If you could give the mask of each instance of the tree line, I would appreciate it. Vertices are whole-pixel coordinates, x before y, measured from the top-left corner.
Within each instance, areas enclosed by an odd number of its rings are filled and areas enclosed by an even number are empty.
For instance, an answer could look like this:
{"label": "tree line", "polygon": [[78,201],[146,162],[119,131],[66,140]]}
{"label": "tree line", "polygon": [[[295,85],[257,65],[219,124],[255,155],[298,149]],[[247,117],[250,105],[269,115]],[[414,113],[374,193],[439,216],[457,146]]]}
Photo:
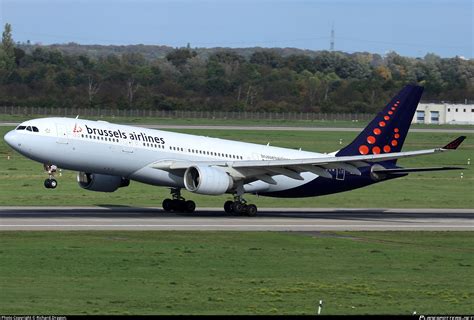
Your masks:
{"label": "tree line", "polygon": [[424,100],[445,101],[474,100],[474,60],[460,57],[442,58],[434,54],[428,54],[422,58],[403,57],[393,51],[383,56],[376,54],[314,51],[309,54],[302,53],[282,54],[282,49],[269,49],[255,48],[245,55],[238,49],[193,49],[189,46],[167,50],[164,56],[157,58],[147,58],[140,52],[145,46],[119,53],[111,52],[98,56],[94,54],[67,52],[57,47],[14,43],[11,26],[6,24],[2,36],[0,51],[0,104],[26,106],[128,109],[253,111],[284,112],[342,112],[371,113],[377,111],[395,93],[407,84],[417,84],[425,87]]}

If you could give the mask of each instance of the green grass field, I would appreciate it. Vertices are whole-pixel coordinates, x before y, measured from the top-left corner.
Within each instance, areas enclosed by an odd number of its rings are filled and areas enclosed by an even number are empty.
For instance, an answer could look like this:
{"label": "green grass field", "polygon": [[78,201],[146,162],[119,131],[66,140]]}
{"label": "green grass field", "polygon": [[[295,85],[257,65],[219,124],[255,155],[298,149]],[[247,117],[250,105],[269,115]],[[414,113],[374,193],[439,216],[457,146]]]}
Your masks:
{"label": "green grass field", "polygon": [[[409,167],[450,166],[463,166],[468,170],[411,174],[407,177],[378,184],[361,189],[338,194],[320,197],[293,199],[279,199],[250,196],[245,198],[261,207],[373,207],[414,208],[418,207],[437,208],[474,208],[474,176],[468,161],[474,162],[474,134],[467,134],[467,138],[458,151],[403,160],[400,164]],[[134,182],[127,188],[122,188],[112,194],[88,191],[80,188],[76,182],[75,172],[64,171],[59,179],[59,186],[56,190],[45,189],[42,184],[46,177],[41,164],[27,159],[15,152],[1,139],[0,144],[0,205],[113,205],[136,206],[161,206],[161,201],[169,196],[169,189],[156,187]],[[173,130],[183,132],[232,139],[271,145],[323,152],[330,152],[341,148],[340,138],[344,146],[356,136],[357,132],[309,132],[281,131],[275,132],[219,130]],[[441,146],[460,135],[458,134],[434,133],[410,133],[403,150],[424,149]],[[221,207],[228,196],[204,196],[183,192],[185,197],[195,200],[198,207]],[[0,127],[1,137],[12,128]]]}
{"label": "green grass field", "polygon": [[419,314],[471,314],[474,295],[474,254],[471,232],[340,232],[334,233],[214,232],[0,232],[0,314],[316,314],[318,300],[324,300],[323,314],[412,314],[414,310]]}

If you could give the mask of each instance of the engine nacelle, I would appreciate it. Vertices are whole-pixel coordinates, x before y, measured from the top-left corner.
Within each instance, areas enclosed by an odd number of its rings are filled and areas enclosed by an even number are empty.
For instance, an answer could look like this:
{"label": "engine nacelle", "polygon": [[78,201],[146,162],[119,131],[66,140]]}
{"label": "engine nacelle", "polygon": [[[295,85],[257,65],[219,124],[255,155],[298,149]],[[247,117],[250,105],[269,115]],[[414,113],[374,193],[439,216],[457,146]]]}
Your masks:
{"label": "engine nacelle", "polygon": [[124,178],[119,176],[108,175],[92,173],[78,172],[77,179],[78,184],[81,188],[93,191],[106,192],[115,192],[118,188],[127,186],[130,184],[130,180]]}
{"label": "engine nacelle", "polygon": [[383,170],[386,168],[379,164],[375,164],[371,166],[370,171],[370,177],[371,177],[373,181],[378,181],[385,180],[387,176],[388,175],[380,172],[375,171],[378,170]]}
{"label": "engine nacelle", "polygon": [[213,167],[201,166],[191,166],[185,171],[184,178],[184,184],[187,190],[191,192],[202,194],[211,195],[220,195],[225,193],[233,187],[233,179],[224,171],[218,168]]}

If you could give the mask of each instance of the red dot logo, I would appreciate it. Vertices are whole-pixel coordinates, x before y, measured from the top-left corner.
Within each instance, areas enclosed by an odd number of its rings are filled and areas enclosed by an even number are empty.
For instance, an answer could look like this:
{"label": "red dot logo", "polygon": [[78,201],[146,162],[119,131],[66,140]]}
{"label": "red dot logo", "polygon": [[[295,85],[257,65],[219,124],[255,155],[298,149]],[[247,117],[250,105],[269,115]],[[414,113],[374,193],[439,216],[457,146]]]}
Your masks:
{"label": "red dot logo", "polygon": [[391,143],[392,146],[394,147],[398,145],[398,141],[396,140],[392,140]]}
{"label": "red dot logo", "polygon": [[398,133],[399,131],[399,129],[398,128],[394,128],[394,132]]}
{"label": "red dot logo", "polygon": [[380,154],[381,149],[377,146],[376,146],[372,148],[372,153],[375,154]]}
{"label": "red dot logo", "polygon": [[380,121],[379,124],[380,127],[385,127],[386,123],[384,121]]}
{"label": "red dot logo", "polygon": [[389,116],[384,116],[384,120],[388,121],[390,118]]}
{"label": "red dot logo", "polygon": [[380,135],[381,134],[381,130],[379,128],[375,128],[373,131],[374,134],[376,135]]}
{"label": "red dot logo", "polygon": [[374,144],[376,142],[376,138],[373,136],[368,136],[367,138],[367,142],[370,144]]}
{"label": "red dot logo", "polygon": [[386,144],[383,148],[383,150],[385,153],[389,153],[391,151],[391,147],[387,145]]}
{"label": "red dot logo", "polygon": [[397,132],[394,136],[395,139],[398,139],[400,136]]}
{"label": "red dot logo", "polygon": [[397,109],[394,107],[392,107],[391,110],[395,111]]}
{"label": "red dot logo", "polygon": [[359,150],[360,154],[364,155],[368,154],[369,150],[369,148],[365,145],[361,145],[359,148]]}
{"label": "red dot logo", "polygon": [[391,115],[393,114],[393,111],[388,111],[388,114]]}

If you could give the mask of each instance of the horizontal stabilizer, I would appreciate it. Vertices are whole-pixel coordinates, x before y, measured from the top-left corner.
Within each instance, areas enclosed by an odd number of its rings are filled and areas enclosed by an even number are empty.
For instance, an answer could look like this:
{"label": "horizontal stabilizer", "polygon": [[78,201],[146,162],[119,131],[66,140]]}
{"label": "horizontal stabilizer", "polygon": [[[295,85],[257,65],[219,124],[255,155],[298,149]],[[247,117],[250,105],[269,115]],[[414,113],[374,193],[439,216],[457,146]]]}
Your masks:
{"label": "horizontal stabilizer", "polygon": [[384,169],[375,169],[372,171],[377,173],[392,174],[403,174],[417,172],[439,171],[454,170],[459,170],[464,169],[466,168],[458,167],[428,167],[426,168],[404,168]]}
{"label": "horizontal stabilizer", "polygon": [[461,136],[456,139],[452,141],[443,147],[441,148],[443,149],[450,150],[454,150],[458,148],[461,143],[465,140],[466,136]]}

